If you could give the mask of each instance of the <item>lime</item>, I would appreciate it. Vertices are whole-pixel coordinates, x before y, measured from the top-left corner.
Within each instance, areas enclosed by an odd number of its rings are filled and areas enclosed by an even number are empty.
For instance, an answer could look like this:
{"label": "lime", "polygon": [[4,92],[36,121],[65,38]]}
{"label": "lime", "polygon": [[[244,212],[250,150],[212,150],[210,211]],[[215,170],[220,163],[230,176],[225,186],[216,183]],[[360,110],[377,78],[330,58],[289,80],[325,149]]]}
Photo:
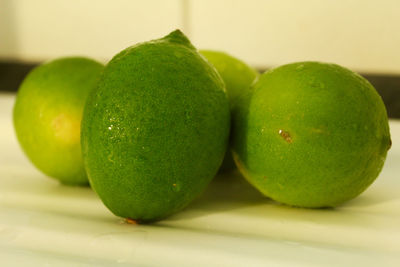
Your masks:
{"label": "lime", "polygon": [[239,96],[245,93],[253,82],[260,74],[253,68],[248,65],[244,62],[226,53],[221,51],[205,50],[200,50],[200,53],[205,56],[208,61],[214,66],[222,78],[226,86],[226,90],[228,95],[231,106]]}
{"label": "lime", "polygon": [[107,65],[100,80],[98,87],[89,97],[84,112],[82,123],[82,151],[90,183],[104,203],[115,215],[139,222],[149,222],[161,219],[185,207],[204,190],[215,175],[222,162],[227,145],[230,125],[229,104],[222,79],[209,63],[205,61],[184,35],[179,31],[175,31],[163,38],[135,45],[124,50],[115,56]]}
{"label": "lime", "polygon": [[[239,96],[247,92],[250,86],[259,74],[256,70],[248,65],[244,62],[224,52],[219,51],[205,50],[200,50],[200,53],[205,56],[208,61],[213,65],[221,76],[226,86],[226,90],[229,98],[230,106],[233,106],[233,104]],[[230,150],[228,149],[224,158],[223,164],[221,165],[220,172],[225,172],[233,170],[235,166]]]}
{"label": "lime", "polygon": [[16,99],[13,116],[15,129],[18,140],[26,155],[36,167],[49,176],[57,179],[63,183],[74,185],[88,184],[82,160],[80,145],[80,125],[85,101],[89,92],[94,88],[104,65],[90,59],[79,57],[70,57],[57,59],[38,66],[27,75],[20,87]]}
{"label": "lime", "polygon": [[387,152],[391,144],[386,110],[381,98],[369,82],[357,74],[338,65],[313,62],[300,62],[282,66],[265,72],[251,88],[251,92],[241,98],[233,114],[233,148],[234,158],[240,170],[247,180],[265,195],[279,202],[294,206],[315,208],[322,207],[333,207],[362,193],[376,178],[382,169]]}

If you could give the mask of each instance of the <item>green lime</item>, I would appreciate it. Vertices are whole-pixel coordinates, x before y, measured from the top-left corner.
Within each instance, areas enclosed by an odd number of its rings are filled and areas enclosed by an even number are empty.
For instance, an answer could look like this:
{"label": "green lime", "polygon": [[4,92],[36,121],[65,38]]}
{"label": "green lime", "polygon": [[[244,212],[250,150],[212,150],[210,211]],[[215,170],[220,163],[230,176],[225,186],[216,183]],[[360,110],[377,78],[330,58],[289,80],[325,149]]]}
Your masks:
{"label": "green lime", "polygon": [[205,61],[188,40],[180,31],[175,31],[163,38],[135,45],[124,50],[114,57],[107,65],[102,75],[97,89],[91,94],[85,107],[82,124],[82,149],[86,168],[91,185],[105,204],[115,215],[139,222],[149,222],[161,219],[185,207],[204,190],[215,175],[222,162],[227,145],[230,125],[229,104],[222,79],[209,63]]}
{"label": "green lime", "polygon": [[250,183],[267,196],[275,200],[289,205],[314,208],[323,207],[333,207],[362,193],[376,178],[380,172],[391,144],[387,114],[381,98],[369,82],[354,72],[334,64],[327,64],[315,62],[301,62],[286,65],[267,71],[253,86],[250,93],[242,97],[233,113],[233,151],[235,160],[240,170]]}
{"label": "green lime", "polygon": [[200,50],[200,53],[205,56],[208,61],[214,66],[222,78],[226,86],[226,89],[231,105],[235,102],[235,99],[245,93],[253,82],[260,74],[253,68],[248,65],[244,62],[224,52],[219,51],[205,50]]}
{"label": "green lime", "polygon": [[88,94],[94,87],[103,69],[103,65],[90,59],[77,57],[59,59],[42,64],[30,72],[24,80],[19,89],[14,108],[13,116],[15,129],[18,140],[26,155],[36,167],[49,176],[57,179],[65,184],[78,185],[88,184],[82,160],[80,144],[80,125],[84,104]]}
{"label": "green lime", "polygon": [[[226,86],[226,90],[228,95],[231,108],[233,104],[239,96],[245,93],[249,90],[250,86],[253,82],[260,74],[253,68],[248,65],[244,62],[224,52],[219,51],[205,50],[200,50],[200,53],[205,56],[208,61],[213,65],[221,76]],[[230,150],[228,149],[224,158],[223,164],[221,166],[220,171],[223,172],[234,170],[235,166]]]}

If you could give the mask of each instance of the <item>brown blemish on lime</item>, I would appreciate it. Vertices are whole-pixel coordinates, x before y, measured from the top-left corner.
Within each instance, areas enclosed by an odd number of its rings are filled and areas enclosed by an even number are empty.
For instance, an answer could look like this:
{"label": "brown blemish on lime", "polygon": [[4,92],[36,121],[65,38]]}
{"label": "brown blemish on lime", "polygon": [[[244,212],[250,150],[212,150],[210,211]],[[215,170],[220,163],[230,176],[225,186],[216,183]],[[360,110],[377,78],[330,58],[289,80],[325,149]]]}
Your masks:
{"label": "brown blemish on lime", "polygon": [[130,218],[125,218],[125,220],[128,224],[132,224],[136,225],[139,223],[135,220]]}
{"label": "brown blemish on lime", "polygon": [[280,129],[279,131],[279,135],[288,143],[292,143],[292,139],[289,133],[290,132],[287,132],[283,130]]}

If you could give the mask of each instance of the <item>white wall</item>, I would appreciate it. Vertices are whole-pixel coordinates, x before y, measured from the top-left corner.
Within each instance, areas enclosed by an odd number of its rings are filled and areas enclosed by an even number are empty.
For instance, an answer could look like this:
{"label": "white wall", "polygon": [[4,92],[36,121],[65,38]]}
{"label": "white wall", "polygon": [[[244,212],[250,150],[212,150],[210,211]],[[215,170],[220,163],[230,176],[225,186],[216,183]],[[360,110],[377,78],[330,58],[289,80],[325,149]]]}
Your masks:
{"label": "white wall", "polygon": [[[0,35],[0,57],[30,61],[40,61],[64,55],[86,55],[105,61],[121,50],[135,43],[160,37],[173,29],[182,27],[181,20],[181,10],[180,1],[145,0],[141,1],[127,0],[0,0],[0,23],[1,28],[9,28],[13,29],[0,31],[0,33],[5,32],[9,35]],[[7,38],[9,40],[7,46],[2,45]],[[1,18],[5,15],[8,21]]]}
{"label": "white wall", "polygon": [[308,60],[317,60],[335,62],[357,70],[376,72],[389,72],[400,73],[400,1],[396,0],[269,0],[249,0],[245,1],[231,0],[223,1],[201,0],[193,2],[191,8],[192,22],[191,26],[192,39],[198,46],[222,49],[227,49],[256,66],[276,65],[293,61]]}
{"label": "white wall", "polygon": [[183,28],[197,47],[225,50],[255,66],[263,68],[300,60],[316,60],[334,62],[359,71],[368,72],[400,73],[400,1],[396,0],[241,0],[112,0],[0,0],[0,57],[30,61],[40,61],[59,56],[77,54],[91,56],[100,59],[107,60],[120,50],[137,42],[159,37],[176,28]]}

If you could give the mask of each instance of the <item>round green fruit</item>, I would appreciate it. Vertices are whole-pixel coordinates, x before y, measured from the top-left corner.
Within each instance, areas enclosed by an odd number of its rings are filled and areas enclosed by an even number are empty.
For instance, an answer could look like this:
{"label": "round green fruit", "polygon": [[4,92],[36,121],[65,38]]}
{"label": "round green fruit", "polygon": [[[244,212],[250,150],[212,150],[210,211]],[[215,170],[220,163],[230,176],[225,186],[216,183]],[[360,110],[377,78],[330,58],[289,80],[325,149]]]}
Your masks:
{"label": "round green fruit", "polygon": [[[208,61],[214,66],[222,78],[225,84],[231,107],[232,107],[237,98],[241,95],[245,93],[249,90],[250,86],[253,82],[260,74],[253,68],[248,65],[244,62],[224,52],[219,51],[205,50],[200,50],[200,53],[205,56]],[[233,170],[236,167],[229,149],[227,151],[220,169],[221,172],[225,172]]]}
{"label": "round green fruit", "polygon": [[227,145],[230,125],[229,105],[222,80],[216,71],[200,55],[180,31],[175,31],[164,38],[143,43],[127,48],[114,57],[107,65],[102,75],[97,89],[90,95],[85,107],[82,125],[82,151],[90,183],[104,203],[115,215],[144,223],[161,219],[183,208],[202,192],[215,175],[222,162]]}
{"label": "round green fruit", "polygon": [[294,206],[314,208],[336,206],[362,193],[376,178],[382,169],[387,152],[391,145],[387,113],[381,98],[369,82],[354,72],[334,64],[327,64],[315,62],[301,62],[286,65],[267,71],[252,87],[250,93],[242,97],[233,113],[233,150],[234,158],[240,170],[249,182],[265,195],[279,202]]}
{"label": "round green fruit", "polygon": [[248,65],[244,62],[224,52],[219,51],[205,50],[200,50],[200,52],[216,69],[222,78],[226,86],[226,90],[228,95],[231,106],[232,106],[236,99],[247,91],[252,83],[260,74],[253,68]]}
{"label": "round green fruit", "polygon": [[24,80],[20,87],[17,95],[13,114],[14,126],[19,143],[27,156],[36,167],[47,175],[56,179],[65,184],[76,185],[87,185],[88,183],[82,160],[80,142],[80,125],[85,101],[89,93],[95,86],[104,67],[103,65],[90,59],[79,57],[68,57],[59,59],[42,64],[31,71]]}

